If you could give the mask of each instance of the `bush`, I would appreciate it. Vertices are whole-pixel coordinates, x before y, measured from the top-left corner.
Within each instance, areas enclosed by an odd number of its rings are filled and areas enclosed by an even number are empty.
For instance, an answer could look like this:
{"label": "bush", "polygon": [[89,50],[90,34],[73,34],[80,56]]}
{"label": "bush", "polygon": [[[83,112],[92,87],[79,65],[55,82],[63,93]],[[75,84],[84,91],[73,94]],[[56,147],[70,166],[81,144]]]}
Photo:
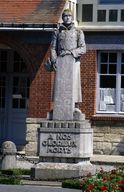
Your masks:
{"label": "bush", "polygon": [[[83,192],[102,192],[100,191],[109,192],[124,192],[124,167],[122,167],[117,169],[116,169],[109,172],[105,172],[102,168],[95,176],[89,176],[85,178],[80,179],[80,181],[78,178],[79,184],[78,186],[78,182],[75,182],[74,188],[81,189],[82,189]],[[64,181],[62,185],[63,187],[72,188],[73,184],[73,180],[68,180],[68,182],[66,181]]]}
{"label": "bush", "polygon": [[0,176],[0,184],[9,184],[16,185],[20,184],[21,180],[20,178],[14,177],[10,176],[12,177],[8,176],[10,177]]}
{"label": "bush", "polygon": [[10,169],[6,170],[0,170],[0,184],[16,184],[16,185],[21,183],[21,181],[22,177],[20,176],[24,175],[28,175],[30,174],[30,170],[28,169]]}
{"label": "bush", "polygon": [[28,169],[10,169],[6,170],[1,170],[1,172],[0,170],[1,174],[10,175],[30,175],[30,172],[32,172]]}
{"label": "bush", "polygon": [[63,188],[67,188],[80,189],[80,180],[78,179],[69,179],[67,180],[66,180],[62,182],[62,186]]}

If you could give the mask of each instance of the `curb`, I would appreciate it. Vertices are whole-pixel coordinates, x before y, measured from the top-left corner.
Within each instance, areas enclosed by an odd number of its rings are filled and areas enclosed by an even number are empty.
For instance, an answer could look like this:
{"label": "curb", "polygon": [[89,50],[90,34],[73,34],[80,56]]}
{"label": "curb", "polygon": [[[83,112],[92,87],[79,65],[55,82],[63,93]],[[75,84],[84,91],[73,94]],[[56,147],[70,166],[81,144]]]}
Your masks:
{"label": "curb", "polygon": [[62,187],[62,183],[60,182],[48,181],[44,181],[30,180],[21,180],[21,184],[24,185],[30,185],[37,186],[50,187],[61,188]]}

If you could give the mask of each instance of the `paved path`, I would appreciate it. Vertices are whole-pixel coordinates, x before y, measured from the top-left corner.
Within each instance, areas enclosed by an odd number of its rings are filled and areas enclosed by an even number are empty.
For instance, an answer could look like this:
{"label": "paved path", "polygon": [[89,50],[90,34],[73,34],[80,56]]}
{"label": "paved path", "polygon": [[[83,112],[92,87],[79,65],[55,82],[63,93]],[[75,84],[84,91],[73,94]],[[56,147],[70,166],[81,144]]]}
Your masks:
{"label": "paved path", "polygon": [[48,187],[34,186],[25,186],[21,185],[23,186],[17,185],[0,185],[0,192],[81,192],[81,190],[66,189],[60,188],[55,188],[51,187],[53,188]]}

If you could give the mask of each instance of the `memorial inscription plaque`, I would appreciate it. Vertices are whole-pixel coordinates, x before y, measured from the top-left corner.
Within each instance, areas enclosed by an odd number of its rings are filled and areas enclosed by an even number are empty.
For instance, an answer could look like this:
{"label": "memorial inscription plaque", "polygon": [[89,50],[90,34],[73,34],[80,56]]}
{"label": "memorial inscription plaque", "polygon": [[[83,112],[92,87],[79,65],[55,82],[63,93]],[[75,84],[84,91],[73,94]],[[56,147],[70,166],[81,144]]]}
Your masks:
{"label": "memorial inscription plaque", "polygon": [[77,154],[77,148],[79,145],[80,144],[76,141],[76,137],[74,135],[67,133],[52,133],[48,134],[50,133],[44,135],[42,132],[41,139],[41,147],[42,151],[41,152],[42,156],[54,156],[54,154],[58,156],[63,156],[70,157],[72,153],[74,156],[74,154],[77,155],[76,152]]}
{"label": "memorial inscription plaque", "polygon": [[[91,149],[92,143],[92,139],[91,134],[92,136],[92,130],[90,124],[86,119],[85,121],[81,121],[77,123],[73,121],[73,122],[70,123],[70,121],[66,122],[67,126],[65,129],[63,126],[65,123],[63,123],[61,120],[61,124],[59,121],[48,121],[44,123],[43,124],[39,130],[40,140],[39,138],[40,144],[40,156],[45,157],[59,157],[74,158],[78,159],[82,158],[86,157],[85,158],[89,157],[92,153],[92,147]],[[50,128],[49,125],[53,125],[51,126],[55,128]],[[58,124],[59,124],[59,128],[55,126]],[[72,126],[70,129],[70,125]],[[47,127],[47,128],[45,127],[46,125]]]}

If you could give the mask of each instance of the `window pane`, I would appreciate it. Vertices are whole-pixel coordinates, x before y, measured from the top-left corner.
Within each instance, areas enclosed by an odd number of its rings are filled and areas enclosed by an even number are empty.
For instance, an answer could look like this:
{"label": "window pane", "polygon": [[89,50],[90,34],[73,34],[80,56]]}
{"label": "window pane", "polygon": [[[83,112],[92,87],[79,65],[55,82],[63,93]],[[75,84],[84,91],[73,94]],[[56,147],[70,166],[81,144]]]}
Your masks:
{"label": "window pane", "polygon": [[122,76],[121,79],[121,88],[124,88],[124,76]]}
{"label": "window pane", "polygon": [[19,61],[20,57],[18,53],[16,52],[14,52],[14,61]]}
{"label": "window pane", "polygon": [[1,50],[1,57],[0,55],[1,60],[2,60],[6,61],[7,59],[7,51],[3,50]]}
{"label": "window pane", "polygon": [[117,53],[110,53],[109,56],[109,62],[113,62],[116,63],[117,61]]}
{"label": "window pane", "polygon": [[85,22],[91,22],[93,19],[93,4],[83,4],[82,7],[82,21]]}
{"label": "window pane", "polygon": [[124,10],[121,10],[121,21],[124,21]]}
{"label": "window pane", "polygon": [[5,77],[0,77],[0,108],[5,108],[5,85],[6,81],[5,83]]}
{"label": "window pane", "polygon": [[101,57],[100,61],[104,63],[106,62],[107,64],[108,60],[108,53],[101,53],[100,57],[101,55]]}
{"label": "window pane", "polygon": [[19,100],[17,99],[13,99],[13,108],[19,108]]}
{"label": "window pane", "polygon": [[13,71],[16,72],[23,72],[27,73],[27,69],[25,64],[23,60],[17,52],[14,52],[14,65],[13,69],[14,67]]}
{"label": "window pane", "polygon": [[106,21],[106,10],[98,10],[97,15],[97,20],[98,22],[102,22]]}
{"label": "window pane", "polygon": [[109,74],[116,74],[116,64],[110,64],[109,67]]}
{"label": "window pane", "polygon": [[118,11],[116,10],[109,10],[109,21],[113,22],[117,21],[117,15]]}
{"label": "window pane", "polygon": [[122,64],[121,67],[121,74],[124,74],[124,64]]}
{"label": "window pane", "polygon": [[7,72],[7,62],[3,61],[0,60],[0,72]]}
{"label": "window pane", "polygon": [[2,50],[0,52],[0,72],[7,72],[7,62],[8,58],[7,51],[3,50]]}
{"label": "window pane", "polygon": [[115,93],[116,93],[114,88],[100,88],[100,95],[99,110],[102,111],[115,111]]}
{"label": "window pane", "polygon": [[121,92],[121,111],[124,112],[124,89],[122,89]]}
{"label": "window pane", "polygon": [[124,76],[122,76],[121,81],[121,111],[124,112]]}
{"label": "window pane", "polygon": [[25,108],[26,106],[27,99],[29,96],[29,79],[26,78],[28,77],[14,77],[13,80],[13,108]]}
{"label": "window pane", "polygon": [[101,75],[100,78],[100,88],[116,88],[116,76],[107,76],[103,75],[105,76]]}
{"label": "window pane", "polygon": [[101,69],[100,73],[103,74],[107,74],[107,64],[101,64]]}
{"label": "window pane", "polygon": [[124,53],[122,53],[121,56],[121,62],[124,63]]}
{"label": "window pane", "polygon": [[26,100],[25,99],[21,99],[20,102],[20,108],[26,108]]}

